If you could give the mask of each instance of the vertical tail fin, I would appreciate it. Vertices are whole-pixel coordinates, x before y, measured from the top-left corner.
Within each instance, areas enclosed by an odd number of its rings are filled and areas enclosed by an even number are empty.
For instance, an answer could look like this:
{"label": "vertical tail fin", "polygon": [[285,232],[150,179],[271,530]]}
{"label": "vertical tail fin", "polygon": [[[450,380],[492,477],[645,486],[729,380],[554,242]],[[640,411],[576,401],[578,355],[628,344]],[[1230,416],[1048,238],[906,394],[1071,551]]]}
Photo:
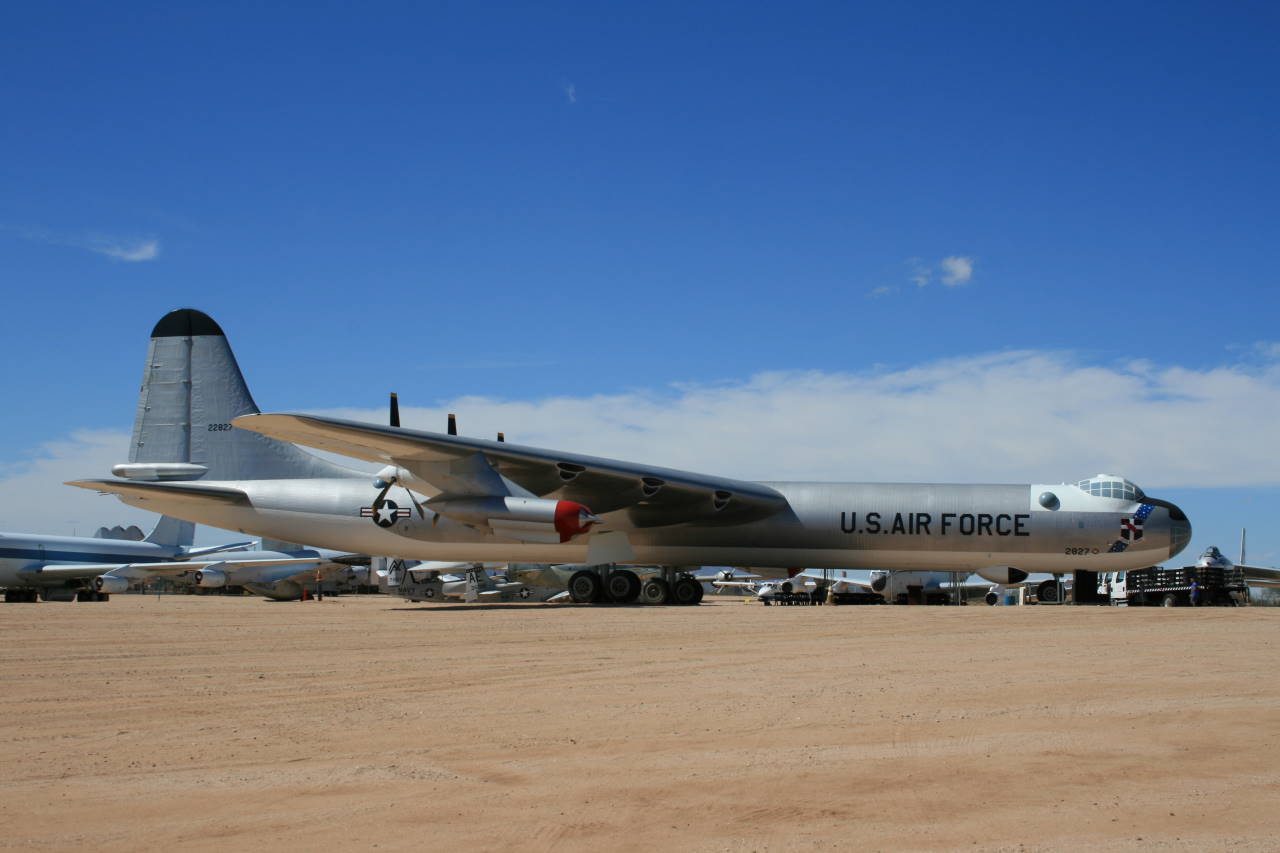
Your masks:
{"label": "vertical tail fin", "polygon": [[348,477],[358,473],[329,462],[291,444],[231,427],[230,421],[239,415],[259,413],[222,329],[208,315],[193,309],[179,309],[164,316],[153,328],[130,448],[129,462],[189,462],[206,466],[208,480],[271,479],[322,477]]}
{"label": "vertical tail fin", "polygon": [[159,545],[188,547],[193,544],[195,524],[190,522],[162,515],[151,533],[146,537],[145,541]]}

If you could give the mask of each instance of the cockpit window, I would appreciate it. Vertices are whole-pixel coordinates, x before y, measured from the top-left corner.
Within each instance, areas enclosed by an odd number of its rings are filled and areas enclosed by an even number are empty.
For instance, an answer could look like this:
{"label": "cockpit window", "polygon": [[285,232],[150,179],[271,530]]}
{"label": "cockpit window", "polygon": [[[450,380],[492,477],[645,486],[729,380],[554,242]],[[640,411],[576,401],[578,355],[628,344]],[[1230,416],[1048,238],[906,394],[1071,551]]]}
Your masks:
{"label": "cockpit window", "polygon": [[1144,493],[1137,485],[1127,480],[1114,475],[1101,474],[1094,477],[1080,481],[1075,485],[1083,491],[1089,494],[1101,497],[1119,499],[1134,502],[1144,499]]}

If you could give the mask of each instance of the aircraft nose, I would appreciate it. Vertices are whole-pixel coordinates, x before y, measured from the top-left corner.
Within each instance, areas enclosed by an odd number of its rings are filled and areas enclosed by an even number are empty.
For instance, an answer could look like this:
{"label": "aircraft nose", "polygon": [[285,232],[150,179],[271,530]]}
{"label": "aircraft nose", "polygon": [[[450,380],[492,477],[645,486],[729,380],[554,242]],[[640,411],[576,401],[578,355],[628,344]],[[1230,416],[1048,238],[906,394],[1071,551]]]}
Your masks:
{"label": "aircraft nose", "polygon": [[1185,514],[1175,505],[1168,503],[1167,507],[1170,518],[1170,546],[1169,557],[1172,558],[1184,549],[1191,539],[1192,531],[1190,523]]}

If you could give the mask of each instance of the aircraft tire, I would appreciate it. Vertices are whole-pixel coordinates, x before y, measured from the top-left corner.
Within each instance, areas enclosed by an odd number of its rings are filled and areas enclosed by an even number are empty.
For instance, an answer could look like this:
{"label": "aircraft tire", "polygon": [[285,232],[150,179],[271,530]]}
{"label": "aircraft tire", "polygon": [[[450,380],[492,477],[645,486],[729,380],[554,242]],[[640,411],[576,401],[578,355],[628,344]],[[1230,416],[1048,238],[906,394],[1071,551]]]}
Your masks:
{"label": "aircraft tire", "polygon": [[699,598],[700,584],[689,577],[681,577],[674,582],[671,591],[671,602],[678,605],[693,605],[698,603]]}
{"label": "aircraft tire", "polygon": [[609,601],[620,604],[629,604],[635,602],[640,593],[641,585],[639,577],[633,572],[629,570],[615,570],[609,574],[604,583],[604,591]]}
{"label": "aircraft tire", "polygon": [[670,603],[671,593],[669,585],[662,578],[651,578],[643,583],[640,593],[640,598],[643,603],[654,605],[662,605]]}
{"label": "aircraft tire", "polygon": [[76,602],[96,601],[94,591],[90,590],[77,590],[75,597]]}
{"label": "aircraft tire", "polygon": [[102,602],[109,601],[110,597],[110,593],[97,592],[93,592],[94,598],[91,600]]}
{"label": "aircraft tire", "polygon": [[588,570],[581,570],[572,575],[568,583],[568,590],[573,601],[577,603],[590,603],[596,601],[601,589],[600,578],[596,573]]}
{"label": "aircraft tire", "polygon": [[16,594],[14,590],[5,589],[4,594],[4,599],[5,603],[14,603],[16,600]]}
{"label": "aircraft tire", "polygon": [[1174,607],[1178,606],[1177,596],[1171,592],[1164,595],[1161,602],[1161,606],[1166,607]]}
{"label": "aircraft tire", "polygon": [[700,604],[704,597],[705,593],[705,589],[701,583],[697,581],[697,599],[693,604]]}

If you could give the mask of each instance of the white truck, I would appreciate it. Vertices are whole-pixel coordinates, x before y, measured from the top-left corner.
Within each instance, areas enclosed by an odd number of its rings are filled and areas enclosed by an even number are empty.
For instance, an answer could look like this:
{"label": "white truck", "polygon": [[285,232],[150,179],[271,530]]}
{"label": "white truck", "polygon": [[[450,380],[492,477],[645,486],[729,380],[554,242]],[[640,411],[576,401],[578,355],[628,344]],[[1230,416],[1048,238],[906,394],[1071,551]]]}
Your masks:
{"label": "white truck", "polygon": [[[1243,580],[1234,573],[1217,568],[1187,567],[1172,569],[1150,567],[1137,570],[1099,573],[1097,593],[1102,600],[1112,605],[1173,607],[1197,604],[1201,606],[1236,606],[1248,593]],[[1198,602],[1192,600],[1193,590],[1198,591]]]}

